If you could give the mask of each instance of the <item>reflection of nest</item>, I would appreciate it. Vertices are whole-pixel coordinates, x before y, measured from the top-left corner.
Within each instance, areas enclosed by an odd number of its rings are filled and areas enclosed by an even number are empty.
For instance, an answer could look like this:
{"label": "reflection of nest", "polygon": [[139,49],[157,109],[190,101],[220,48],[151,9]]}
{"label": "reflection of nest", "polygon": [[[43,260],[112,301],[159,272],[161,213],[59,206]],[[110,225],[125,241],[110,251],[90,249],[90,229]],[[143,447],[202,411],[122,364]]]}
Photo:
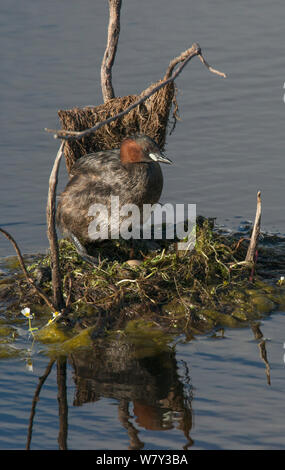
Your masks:
{"label": "reflection of nest", "polygon": [[[74,380],[76,384],[76,394],[73,405],[78,406],[90,401],[95,401],[102,397],[114,398],[118,400],[139,401],[153,406],[161,403],[175,411],[182,411],[185,403],[185,392],[184,387],[179,378],[177,370],[177,364],[174,351],[164,351],[151,357],[135,358],[136,351],[134,346],[129,344],[115,341],[108,345],[104,342],[94,348],[92,356],[89,351],[72,354],[71,361],[74,371]],[[192,400],[188,397],[187,402]]]}
{"label": "reflection of nest", "polygon": [[178,374],[178,369],[174,350],[165,350],[140,358],[136,356],[140,350],[132,344],[118,340],[109,342],[102,340],[97,340],[92,353],[89,351],[72,354],[70,361],[74,370],[74,381],[76,385],[76,391],[73,406],[79,406],[85,403],[97,401],[102,397],[116,399],[118,403],[118,414],[120,422],[127,429],[130,440],[130,448],[140,448],[144,445],[138,438],[138,431],[135,424],[130,423],[129,404],[133,402],[133,412],[136,417],[135,422],[146,429],[162,431],[176,427],[182,431],[186,439],[185,449],[192,445],[193,441],[190,436],[192,425],[192,390],[189,386],[185,387]]}
{"label": "reflection of nest", "polygon": [[[172,82],[163,87],[151,96],[144,102],[125,115],[121,118],[114,121],[107,126],[103,126],[94,133],[87,136],[79,140],[73,140],[66,142],[65,149],[66,166],[69,173],[74,162],[83,155],[94,152],[107,149],[118,148],[122,139],[128,135],[143,133],[154,139],[161,149],[163,149],[165,142],[168,119],[175,92],[175,86]],[[73,131],[81,131],[90,128],[112,116],[116,115],[125,109],[139,98],[137,95],[128,95],[130,96],[118,97],[110,100],[105,103],[95,107],[75,108],[68,110],[61,110],[58,112],[62,125],[63,129]]]}

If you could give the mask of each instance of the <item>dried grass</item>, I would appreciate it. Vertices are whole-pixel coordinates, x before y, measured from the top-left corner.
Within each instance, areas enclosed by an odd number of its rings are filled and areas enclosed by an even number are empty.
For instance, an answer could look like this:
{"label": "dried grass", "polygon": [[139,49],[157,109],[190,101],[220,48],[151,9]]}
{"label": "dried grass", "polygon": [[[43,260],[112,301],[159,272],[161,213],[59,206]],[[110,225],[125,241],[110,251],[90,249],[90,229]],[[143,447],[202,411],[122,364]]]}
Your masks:
{"label": "dried grass", "polygon": [[[175,103],[174,119],[176,119],[177,104],[175,98],[175,84],[169,83],[127,114],[108,125],[102,127],[94,134],[89,135],[79,140],[72,140],[67,142],[65,146],[65,157],[68,173],[77,159],[86,154],[107,149],[118,148],[122,140],[128,135],[141,134],[145,134],[152,138],[163,151],[165,145],[169,116],[172,104]],[[133,103],[138,100],[139,96],[135,95],[113,98],[106,103],[93,107],[75,108],[67,110],[59,110],[58,114],[63,129],[73,131],[82,131],[90,128],[112,116],[114,116],[124,110]],[[152,85],[156,86],[159,82]]]}

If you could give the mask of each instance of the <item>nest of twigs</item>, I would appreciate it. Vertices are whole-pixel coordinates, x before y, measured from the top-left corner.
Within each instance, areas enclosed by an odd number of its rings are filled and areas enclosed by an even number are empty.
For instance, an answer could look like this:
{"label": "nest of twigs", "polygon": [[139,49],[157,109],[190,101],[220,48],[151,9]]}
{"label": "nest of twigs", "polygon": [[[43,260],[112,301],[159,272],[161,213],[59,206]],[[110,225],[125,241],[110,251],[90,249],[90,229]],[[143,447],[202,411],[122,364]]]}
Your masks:
{"label": "nest of twigs", "polygon": [[[79,140],[73,140],[66,142],[64,151],[67,169],[69,172],[75,161],[85,154],[119,147],[122,140],[128,135],[141,134],[145,134],[152,138],[162,150],[164,148],[170,111],[174,101],[176,110],[177,106],[175,99],[175,84],[171,82],[157,91],[144,102],[122,117],[111,123],[107,126],[98,129],[96,133],[88,135]],[[81,131],[91,128],[97,124],[123,111],[129,106],[139,99],[144,93],[141,95],[132,95],[121,97],[117,97],[95,107],[74,108],[67,110],[59,110],[58,114],[61,122],[62,129],[72,131]],[[152,86],[158,86],[159,82]]]}
{"label": "nest of twigs", "polygon": [[[244,259],[248,242],[238,243],[236,236],[225,236],[214,231],[208,221],[201,219],[201,227],[197,226],[197,241],[195,250],[190,253],[176,252],[176,242],[165,241],[161,240],[161,250],[153,252],[141,252],[141,264],[134,268],[125,263],[128,258],[128,246],[110,241],[106,246],[102,246],[101,261],[98,267],[89,265],[80,258],[72,244],[64,240],[60,241],[60,254],[63,282],[63,287],[69,310],[68,319],[72,324],[95,327],[96,335],[106,330],[122,329],[128,321],[135,320],[153,321],[170,332],[189,335],[208,331],[218,326],[238,327],[260,318],[276,309],[284,308],[285,300],[285,284],[276,282],[279,272],[284,263],[275,267],[275,273],[268,269],[272,265],[278,244],[260,249],[259,267],[254,279],[250,281],[248,267],[237,262]],[[20,311],[23,306],[34,306],[34,311],[38,311],[43,301],[23,276],[19,275],[2,285],[0,280],[0,302],[6,303],[6,315],[21,315]],[[52,288],[50,276],[41,276],[50,266],[49,255],[29,266],[29,273],[45,291],[47,295],[51,295]]]}

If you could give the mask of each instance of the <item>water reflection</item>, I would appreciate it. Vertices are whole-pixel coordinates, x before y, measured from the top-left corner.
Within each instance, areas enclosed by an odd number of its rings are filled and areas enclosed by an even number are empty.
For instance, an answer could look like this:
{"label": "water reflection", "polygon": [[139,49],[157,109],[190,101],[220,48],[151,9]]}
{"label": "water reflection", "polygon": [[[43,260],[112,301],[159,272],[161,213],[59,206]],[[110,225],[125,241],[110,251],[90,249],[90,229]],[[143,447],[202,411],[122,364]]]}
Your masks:
{"label": "water reflection", "polygon": [[267,382],[268,385],[271,385],[270,368],[269,362],[267,356],[266,344],[266,340],[263,336],[263,334],[260,328],[260,324],[258,323],[252,323],[251,327],[254,337],[258,342],[258,346],[260,354],[260,358],[261,358],[265,365],[265,369]]}
{"label": "water reflection", "polygon": [[[72,377],[75,387],[72,406],[79,407],[88,403],[96,403],[105,398],[115,400],[117,404],[117,415],[121,428],[128,433],[128,450],[144,449],[146,444],[142,439],[142,431],[164,433],[169,433],[168,439],[173,439],[172,430],[178,430],[182,438],[180,448],[185,450],[193,446],[194,442],[190,434],[193,430],[193,411],[192,407],[193,393],[193,386],[186,361],[177,361],[175,348],[168,346],[147,345],[143,348],[140,342],[120,337],[113,339],[95,339],[90,349],[77,351],[65,356],[53,358],[49,362],[44,373],[39,379],[32,401],[27,437],[26,449],[31,449],[33,427],[36,421],[36,407],[45,384],[52,370],[56,367],[59,426],[58,431],[58,448],[65,451],[68,447],[68,413],[70,404],[67,399],[68,393],[67,387],[68,371],[72,371]],[[266,340],[261,330],[260,323],[254,322],[250,326],[259,351],[260,359],[265,366],[265,381],[271,386],[270,367],[266,349]],[[98,420],[98,425],[94,435],[94,442],[98,441],[101,430],[102,422]],[[225,335],[217,335],[216,340],[223,341]],[[215,430],[217,426],[213,422],[210,426]],[[72,442],[72,447],[77,445]]]}
{"label": "water reflection", "polygon": [[[55,359],[50,361],[43,376],[39,378],[39,382],[34,395],[31,409],[26,448],[31,449],[33,424],[35,420],[36,406],[43,386],[53,367],[57,367],[58,405],[59,420],[58,441],[59,449],[67,449],[68,425],[67,377],[67,361],[71,365],[73,372],[73,380],[76,386],[73,405],[78,407],[89,402],[96,402],[103,398],[111,398],[118,401],[118,418],[122,428],[126,429],[129,439],[128,449],[143,449],[145,444],[141,440],[139,436],[140,429],[165,432],[175,428],[181,432],[185,439],[183,449],[189,448],[193,443],[190,434],[192,426],[192,387],[190,381],[189,372],[186,364],[178,369],[175,350],[171,348],[150,354],[142,356],[140,348],[129,342],[118,340],[111,341],[97,340],[94,344],[92,350],[75,352],[68,356]],[[131,406],[133,415],[129,414]],[[183,376],[180,375],[183,368]]]}

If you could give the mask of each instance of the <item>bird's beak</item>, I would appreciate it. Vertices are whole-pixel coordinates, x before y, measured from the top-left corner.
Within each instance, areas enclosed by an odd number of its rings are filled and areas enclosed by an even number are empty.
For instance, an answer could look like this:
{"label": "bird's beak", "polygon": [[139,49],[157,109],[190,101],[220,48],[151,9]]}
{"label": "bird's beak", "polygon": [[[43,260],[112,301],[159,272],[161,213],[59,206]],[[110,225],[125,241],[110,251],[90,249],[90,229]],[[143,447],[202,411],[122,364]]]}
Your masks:
{"label": "bird's beak", "polygon": [[153,152],[149,153],[149,157],[153,160],[157,162],[165,163],[168,164],[172,164],[172,161],[161,152],[151,153]]}

